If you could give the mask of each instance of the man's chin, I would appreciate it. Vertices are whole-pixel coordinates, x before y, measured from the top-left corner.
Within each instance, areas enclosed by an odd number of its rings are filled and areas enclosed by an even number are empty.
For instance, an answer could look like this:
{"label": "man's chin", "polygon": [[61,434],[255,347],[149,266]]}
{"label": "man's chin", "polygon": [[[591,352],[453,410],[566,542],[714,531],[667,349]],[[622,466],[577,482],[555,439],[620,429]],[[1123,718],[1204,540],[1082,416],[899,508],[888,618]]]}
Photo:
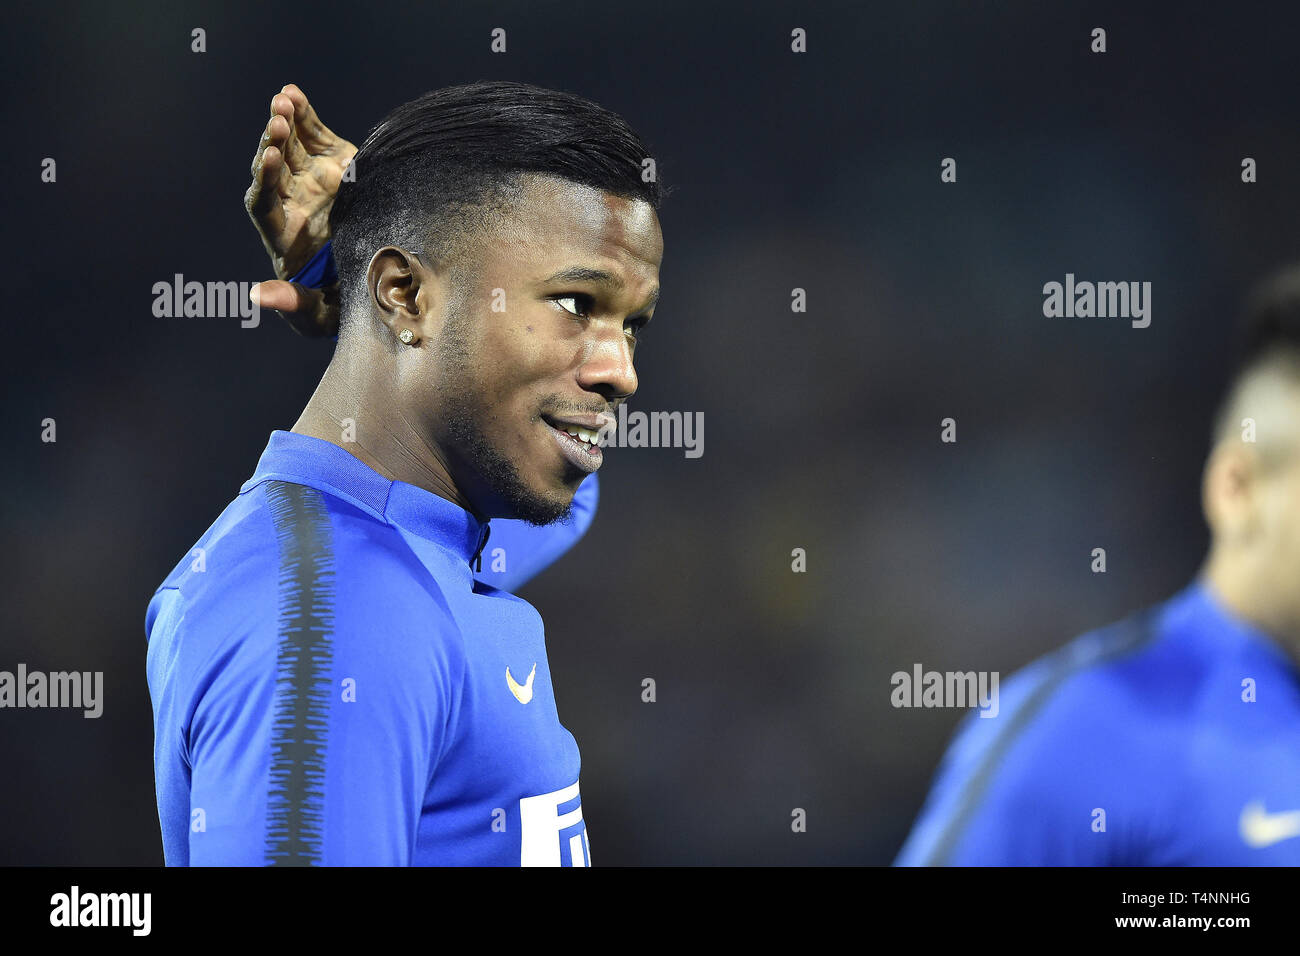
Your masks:
{"label": "man's chin", "polygon": [[516,495],[511,502],[515,510],[515,518],[535,526],[544,526],[553,524],[570,522],[573,518],[574,491],[566,489],[557,495],[551,496],[530,493]]}
{"label": "man's chin", "polygon": [[543,494],[517,481],[504,481],[487,496],[488,500],[476,505],[477,510],[488,517],[512,520],[519,520],[534,526],[544,526],[559,523],[566,523],[573,520],[573,505],[575,490],[564,488],[550,494]]}
{"label": "man's chin", "polygon": [[535,513],[527,515],[521,515],[519,519],[533,526],[542,527],[551,525],[572,523],[573,517],[572,502],[562,510],[546,513]]}
{"label": "man's chin", "polygon": [[518,520],[537,527],[569,522],[573,520],[572,499],[567,504],[561,505],[543,501],[515,502],[507,509],[500,509],[504,512],[498,516],[511,520]]}

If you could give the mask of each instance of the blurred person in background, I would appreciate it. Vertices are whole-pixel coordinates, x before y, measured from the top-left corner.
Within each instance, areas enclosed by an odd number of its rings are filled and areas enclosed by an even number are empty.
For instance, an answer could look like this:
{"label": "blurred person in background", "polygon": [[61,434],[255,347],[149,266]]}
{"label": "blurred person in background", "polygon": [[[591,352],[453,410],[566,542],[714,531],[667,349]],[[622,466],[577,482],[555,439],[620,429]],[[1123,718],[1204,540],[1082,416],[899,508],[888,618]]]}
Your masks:
{"label": "blurred person in background", "polygon": [[1217,417],[1202,480],[1202,502],[1212,541],[1198,576],[1178,594],[1037,660],[1003,683],[998,716],[989,720],[973,711],[963,719],[936,774],[932,789],[894,865],[1155,866],[1300,865],[1300,600],[1300,268],[1288,269],[1262,284],[1247,301],[1242,354]]}

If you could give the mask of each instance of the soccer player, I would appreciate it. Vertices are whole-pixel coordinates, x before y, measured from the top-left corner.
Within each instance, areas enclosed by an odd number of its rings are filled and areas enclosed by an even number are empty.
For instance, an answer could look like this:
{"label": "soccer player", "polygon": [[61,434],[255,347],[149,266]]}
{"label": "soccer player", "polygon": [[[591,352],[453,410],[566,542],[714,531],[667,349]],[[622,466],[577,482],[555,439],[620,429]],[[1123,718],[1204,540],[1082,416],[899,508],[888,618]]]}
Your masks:
{"label": "soccer player", "polygon": [[[279,279],[257,283],[253,295],[261,307],[277,309],[293,329],[305,337],[337,337],[339,325],[339,284],[330,242],[329,214],[348,166],[358,149],[323,123],[304,92],[295,84],[288,84],[271,99],[271,115],[263,131],[252,166],[252,180],[244,202]],[[588,530],[600,498],[597,471],[583,479],[573,499],[574,521],[537,527],[519,519],[499,519],[492,527],[492,549],[487,566],[476,564],[475,579],[512,592],[567,551]]]}
{"label": "soccer player", "polygon": [[1248,307],[1244,355],[1217,419],[1202,484],[1204,512],[1211,532],[1210,550],[1196,579],[1169,600],[1080,638],[1033,663],[1004,683],[997,718],[966,715],[940,767],[928,799],[895,865],[1300,865],[1300,495],[1300,272],[1297,268],[1263,285]]}
{"label": "soccer player", "polygon": [[539,614],[515,595],[474,578],[496,519],[516,519],[543,529],[572,518],[575,492],[603,459],[596,437],[638,385],[632,360],[638,331],[654,314],[662,249],[659,184],[641,174],[649,150],[620,117],[580,97],[518,83],[482,82],[430,92],[392,111],[356,153],[356,182],[343,182],[328,217],[338,275],[338,346],[322,380],[291,431],[275,431],[250,480],[154,595],[147,614],[149,684],[155,712],[155,766],[165,854],[168,864],[409,864],[590,865],[590,846],[582,816],[577,745],[558,720]]}

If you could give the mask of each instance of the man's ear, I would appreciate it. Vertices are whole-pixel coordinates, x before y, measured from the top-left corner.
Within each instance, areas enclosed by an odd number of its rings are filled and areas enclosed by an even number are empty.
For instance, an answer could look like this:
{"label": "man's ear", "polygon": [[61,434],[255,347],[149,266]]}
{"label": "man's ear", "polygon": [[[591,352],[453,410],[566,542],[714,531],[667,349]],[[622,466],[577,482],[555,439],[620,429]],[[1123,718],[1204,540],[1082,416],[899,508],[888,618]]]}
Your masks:
{"label": "man's ear", "polygon": [[1216,444],[1206,464],[1202,485],[1202,503],[1207,522],[1215,538],[1227,544],[1238,543],[1253,537],[1259,524],[1258,499],[1258,482],[1259,460],[1254,451],[1239,441],[1229,439]]}
{"label": "man's ear", "polygon": [[388,245],[376,251],[367,268],[367,286],[384,324],[393,336],[404,345],[415,346],[431,335],[432,306],[437,298],[432,287],[436,284],[433,275],[423,264],[417,254],[397,246]]}

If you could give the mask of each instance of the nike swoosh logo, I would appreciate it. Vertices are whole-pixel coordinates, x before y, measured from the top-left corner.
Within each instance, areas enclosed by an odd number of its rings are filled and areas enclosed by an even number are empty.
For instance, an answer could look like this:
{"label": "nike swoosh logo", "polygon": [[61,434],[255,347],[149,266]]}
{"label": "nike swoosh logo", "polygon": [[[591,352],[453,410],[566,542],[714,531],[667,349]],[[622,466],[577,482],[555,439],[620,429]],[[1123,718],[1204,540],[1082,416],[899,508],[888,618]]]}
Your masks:
{"label": "nike swoosh logo", "polygon": [[1243,808],[1239,825],[1241,837],[1246,844],[1253,848],[1264,848],[1284,840],[1300,836],[1300,810],[1272,813],[1267,813],[1261,801],[1252,801]]}
{"label": "nike swoosh logo", "polygon": [[513,677],[507,665],[506,676],[508,686],[511,692],[521,704],[527,704],[533,698],[533,685],[537,666],[534,662],[531,672],[522,686]]}

